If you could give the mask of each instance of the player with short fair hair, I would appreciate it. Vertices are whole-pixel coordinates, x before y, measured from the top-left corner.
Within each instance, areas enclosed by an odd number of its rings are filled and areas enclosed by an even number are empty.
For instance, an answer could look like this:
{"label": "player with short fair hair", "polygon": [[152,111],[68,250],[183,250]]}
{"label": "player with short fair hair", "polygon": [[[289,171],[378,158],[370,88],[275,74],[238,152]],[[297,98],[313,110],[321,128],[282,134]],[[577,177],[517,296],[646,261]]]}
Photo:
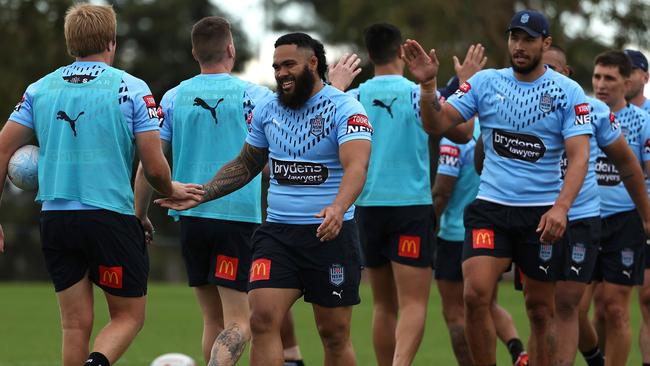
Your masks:
{"label": "player with short fair hair", "polygon": [[[443,131],[478,114],[485,150],[485,160],[477,199],[467,207],[465,214],[466,231],[463,252],[464,299],[466,306],[466,334],[475,365],[495,365],[495,330],[490,311],[494,288],[499,276],[513,261],[521,266],[526,280],[526,304],[532,332],[536,334],[537,343],[531,346],[531,364],[548,366],[555,360],[556,335],[554,331],[554,284],[559,268],[553,260],[557,255],[554,243],[564,235],[568,211],[580,188],[587,171],[590,127],[589,105],[583,91],[577,84],[541,64],[542,54],[551,44],[548,20],[537,11],[525,10],[514,15],[508,28],[508,44],[512,68],[481,71],[460,86],[459,90],[442,105],[434,98],[422,98],[420,103],[423,120],[428,120],[437,131]],[[421,83],[422,95],[434,95],[438,65],[434,49],[428,55],[416,41],[408,40],[404,46],[409,68]],[[567,153],[569,162],[565,183],[561,185],[558,167],[563,150]]]}
{"label": "player with short fair hair", "polygon": [[[259,173],[268,160],[271,172],[267,218],[253,236],[253,259],[249,278],[252,340],[251,365],[282,365],[283,358],[280,328],[286,312],[297,299],[304,295],[305,301],[312,303],[318,330],[325,348],[325,365],[354,365],[355,359],[350,337],[351,306],[359,303],[360,259],[357,230],[353,219],[354,209],[353,203],[363,188],[370,152],[372,128],[361,105],[355,99],[324,83],[326,60],[323,45],[305,33],[290,33],[276,40],[273,62],[278,89],[275,95],[264,100],[254,109],[251,121],[251,130],[239,155],[223,167],[206,186],[205,202],[222,197],[242,187]],[[187,209],[196,205],[190,200],[158,200],[163,206],[174,209]]]}
{"label": "player with short fair hair", "polygon": [[[147,179],[161,194],[198,201],[202,193],[199,185],[182,185],[171,181],[169,167],[160,151],[157,108],[154,99],[145,83],[123,71],[111,67],[115,53],[116,17],[111,6],[79,4],[68,9],[65,19],[65,36],[69,54],[75,58],[75,62],[60,68],[30,85],[0,134],[0,178],[4,180],[8,160],[12,153],[35,134],[40,145],[39,162],[39,190],[36,199],[43,204],[40,223],[42,246],[46,265],[52,279],[60,308],[63,333],[63,366],[107,366],[119,359],[143,325],[144,319],[149,263],[142,226],[134,215],[134,200],[131,185],[131,168],[136,148],[141,159]],[[110,322],[96,335],[89,355],[89,346],[93,323],[93,282],[104,291],[110,314]],[[5,246],[0,228],[0,250]]]}

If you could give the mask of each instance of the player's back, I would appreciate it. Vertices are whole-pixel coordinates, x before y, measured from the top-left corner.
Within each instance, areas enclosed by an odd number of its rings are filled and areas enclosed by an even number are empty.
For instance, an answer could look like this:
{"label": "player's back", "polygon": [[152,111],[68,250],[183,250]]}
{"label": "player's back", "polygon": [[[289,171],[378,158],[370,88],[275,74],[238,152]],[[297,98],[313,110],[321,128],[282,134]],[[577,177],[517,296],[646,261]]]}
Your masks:
{"label": "player's back", "polygon": [[361,206],[405,206],[431,204],[430,186],[428,136],[424,131],[419,116],[418,95],[419,89],[417,85],[400,75],[382,75],[373,78],[361,84],[357,90],[350,93],[356,94],[367,112],[374,129],[371,155],[366,183],[363,190],[356,203]]}

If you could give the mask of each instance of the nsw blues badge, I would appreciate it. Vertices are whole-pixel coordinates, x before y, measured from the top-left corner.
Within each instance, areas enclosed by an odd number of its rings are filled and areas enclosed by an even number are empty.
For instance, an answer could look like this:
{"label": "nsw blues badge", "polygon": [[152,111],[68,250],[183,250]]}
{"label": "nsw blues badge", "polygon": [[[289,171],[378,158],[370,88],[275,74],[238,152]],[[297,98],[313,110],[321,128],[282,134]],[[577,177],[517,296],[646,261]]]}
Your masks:
{"label": "nsw blues badge", "polygon": [[330,283],[334,285],[335,286],[340,286],[345,280],[345,276],[344,267],[340,264],[332,264],[329,269],[330,281]]}

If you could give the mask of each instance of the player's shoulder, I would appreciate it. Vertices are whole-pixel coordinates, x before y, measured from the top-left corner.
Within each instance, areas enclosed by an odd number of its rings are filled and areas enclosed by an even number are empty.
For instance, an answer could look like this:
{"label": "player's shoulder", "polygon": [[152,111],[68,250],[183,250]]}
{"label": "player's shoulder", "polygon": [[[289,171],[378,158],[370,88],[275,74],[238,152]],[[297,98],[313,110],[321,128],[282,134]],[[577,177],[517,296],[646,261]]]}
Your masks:
{"label": "player's shoulder", "polygon": [[166,102],[168,103],[174,100],[175,100],[179,90],[180,84],[179,84],[166,91],[163,95],[162,100],[161,98],[161,103]]}
{"label": "player's shoulder", "polygon": [[150,91],[148,84],[143,80],[125,71],[118,69],[113,69],[118,72],[122,72],[122,80],[127,87],[127,88],[131,93],[135,93],[137,91]]}
{"label": "player's shoulder", "polygon": [[330,100],[337,105],[353,104],[354,105],[361,105],[359,101],[353,96],[336,88],[329,85],[325,85],[321,95],[325,98]]}
{"label": "player's shoulder", "polygon": [[583,88],[574,80],[568,77],[549,68],[548,67],[545,73],[544,72],[543,78],[553,81],[558,87],[562,89],[566,92],[579,92],[584,94]]}
{"label": "player's shoulder", "polygon": [[[274,108],[273,106],[279,106],[279,101],[276,93],[270,93],[259,100],[255,107],[253,115],[258,115],[262,113],[270,108]],[[275,108],[279,110],[282,108]]]}

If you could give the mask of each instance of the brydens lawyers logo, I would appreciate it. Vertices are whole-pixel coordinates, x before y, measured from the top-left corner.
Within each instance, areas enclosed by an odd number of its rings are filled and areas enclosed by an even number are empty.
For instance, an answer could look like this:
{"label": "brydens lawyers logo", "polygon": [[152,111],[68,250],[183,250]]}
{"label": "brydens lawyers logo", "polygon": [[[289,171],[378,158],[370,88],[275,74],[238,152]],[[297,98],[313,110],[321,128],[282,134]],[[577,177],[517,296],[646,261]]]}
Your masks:
{"label": "brydens lawyers logo", "polygon": [[420,248],[421,238],[418,236],[412,236],[400,235],[398,245],[398,256],[402,257],[413,258],[419,258],[420,254]]}
{"label": "brydens lawyers logo", "polygon": [[251,266],[250,273],[250,282],[261,280],[268,280],[270,277],[271,263],[271,259],[260,258],[255,260],[254,260]]}
{"label": "brydens lawyers logo", "polygon": [[494,249],[494,231],[491,229],[472,229],[472,247],[475,249]]}
{"label": "brydens lawyers logo", "polygon": [[216,264],[215,277],[233,281],[236,279],[238,262],[238,258],[221,255],[218,255]]}
{"label": "brydens lawyers logo", "polygon": [[114,266],[112,267],[100,265],[99,268],[99,285],[107,287],[121,289],[123,286],[123,266]]}

